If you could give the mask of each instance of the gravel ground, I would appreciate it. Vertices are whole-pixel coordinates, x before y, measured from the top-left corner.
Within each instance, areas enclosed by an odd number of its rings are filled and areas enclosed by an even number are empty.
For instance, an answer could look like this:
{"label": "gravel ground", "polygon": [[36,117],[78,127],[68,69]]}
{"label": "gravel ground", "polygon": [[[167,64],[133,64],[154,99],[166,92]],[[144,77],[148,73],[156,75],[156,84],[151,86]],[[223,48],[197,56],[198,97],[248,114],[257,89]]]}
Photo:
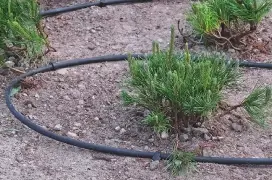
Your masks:
{"label": "gravel ground", "polygon": [[[126,61],[116,63],[105,63],[81,66],[38,75],[28,79],[29,84],[34,84],[35,88],[24,89],[14,100],[16,107],[35,122],[56,133],[95,143],[140,150],[161,151],[171,151],[173,137],[162,139],[157,136],[147,127],[143,126],[140,121],[148,113],[142,109],[131,107],[124,107],[121,103],[119,95],[122,82],[127,74],[128,69]],[[3,93],[7,83],[14,75],[0,77],[1,87],[0,114],[0,179],[10,180],[53,179],[77,179],[81,180],[128,179],[185,179],[196,180],[201,179],[232,180],[254,179],[267,180],[271,179],[272,173],[271,167],[243,167],[208,164],[197,164],[197,170],[187,175],[172,178],[165,169],[165,162],[161,161],[158,167],[154,171],[150,169],[150,160],[137,158],[120,157],[88,151],[54,141],[39,135],[24,126],[11,116],[4,103]],[[140,53],[150,52],[152,40],[156,40],[165,48],[170,35],[170,25],[175,25],[179,19],[184,23],[184,15],[190,6],[190,1],[184,0],[174,0],[172,1],[155,1],[151,3],[116,6],[111,6],[104,8],[90,8],[45,19],[46,28],[51,44],[58,51],[51,53],[46,57],[48,61],[62,60],[131,52]],[[202,143],[208,143],[213,145],[204,149],[204,155],[240,157],[272,157],[272,138],[271,121],[266,129],[262,129],[256,125],[245,120],[232,117],[223,117],[220,124],[213,121],[209,124],[215,134],[225,138],[219,141],[206,141],[201,138],[195,138],[191,141],[183,144],[194,147]],[[272,84],[271,72],[267,70],[251,69],[245,69],[238,88],[227,91],[229,102],[235,104],[250,92],[256,84]],[[271,39],[272,30],[270,26],[272,22],[271,15],[265,19],[260,28],[263,33],[261,38],[266,40]],[[44,9],[58,7],[75,1],[48,0],[42,3]],[[272,58],[270,53],[250,53],[251,58],[260,61],[266,61]],[[234,123],[241,127],[241,132],[232,127]],[[227,52],[234,56],[240,56],[234,52]],[[197,51],[204,47],[195,47]],[[178,42],[181,37],[177,37]]]}

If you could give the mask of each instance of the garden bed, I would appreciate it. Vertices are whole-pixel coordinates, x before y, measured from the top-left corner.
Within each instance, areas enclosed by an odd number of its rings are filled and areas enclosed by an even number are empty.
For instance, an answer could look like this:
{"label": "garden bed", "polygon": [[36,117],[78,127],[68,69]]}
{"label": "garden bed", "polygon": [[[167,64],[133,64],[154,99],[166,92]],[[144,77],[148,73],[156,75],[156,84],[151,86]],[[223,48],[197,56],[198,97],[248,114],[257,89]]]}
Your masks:
{"label": "garden bed", "polygon": [[[57,133],[74,137],[78,139],[95,143],[140,150],[165,151],[171,151],[174,138],[161,139],[156,136],[149,127],[140,124],[146,113],[143,109],[123,106],[120,99],[120,84],[128,71],[128,66],[126,62],[118,62],[81,66],[35,76],[31,81],[38,82],[18,95],[14,100],[16,105],[21,112],[33,119],[33,121]],[[67,59],[96,56],[106,54],[115,54],[129,51],[138,52],[150,52],[152,40],[158,40],[165,48],[169,38],[170,26],[175,20],[184,18],[182,9],[189,6],[187,1],[185,2],[159,2],[137,5],[111,7],[103,9],[95,8],[70,13],[45,20],[51,43],[58,51],[47,56],[51,59]],[[233,117],[220,119],[220,124],[212,121],[209,125],[216,136],[224,137],[219,141],[207,141],[201,138],[196,138],[192,141],[181,143],[187,145],[186,149],[194,149],[201,145],[205,146],[203,155],[241,157],[271,157],[272,153],[271,138],[272,140],[271,122],[266,130],[253,123],[243,120],[241,121]],[[199,173],[192,175],[191,179],[203,179],[203,174],[215,179],[221,177],[226,179],[235,178],[240,179],[258,177],[263,178],[271,176],[270,169],[265,169],[259,174],[255,176],[259,170],[250,171],[244,168],[228,167],[202,164],[199,169]],[[271,74],[270,70],[244,69],[240,87],[225,92],[229,95],[228,101],[234,104],[249,92],[259,82],[267,84],[272,84]],[[150,175],[150,170],[145,170],[146,162],[139,162],[139,167],[132,166],[133,162],[128,162],[134,169],[130,169],[128,174],[122,176],[123,180],[129,177],[133,179],[147,178],[151,176],[159,178],[163,177],[166,179],[167,175],[163,174],[157,170]],[[250,58],[264,62],[272,58],[271,54],[257,53]],[[268,32],[261,34],[267,39],[271,33],[269,25],[271,17],[261,26]],[[242,126],[242,132],[236,132],[231,128],[233,123],[237,123]],[[113,170],[111,174],[105,175],[105,177],[117,177]],[[122,172],[127,171],[119,166],[114,166]],[[197,46],[193,48],[198,51],[205,48]],[[229,51],[235,58],[239,55],[235,52]],[[110,161],[116,157],[105,156]],[[111,171],[109,166],[105,165],[105,170]],[[137,171],[141,171],[140,175],[135,175]],[[45,152],[39,149],[38,153]]]}

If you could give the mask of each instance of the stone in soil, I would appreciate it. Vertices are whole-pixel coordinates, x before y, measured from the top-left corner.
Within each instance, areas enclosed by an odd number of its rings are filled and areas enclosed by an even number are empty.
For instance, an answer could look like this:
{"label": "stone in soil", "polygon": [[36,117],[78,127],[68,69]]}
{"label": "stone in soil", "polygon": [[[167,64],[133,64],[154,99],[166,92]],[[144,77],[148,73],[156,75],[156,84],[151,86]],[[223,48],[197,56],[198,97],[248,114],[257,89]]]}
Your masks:
{"label": "stone in soil", "polygon": [[164,131],[164,132],[161,133],[161,137],[162,139],[166,139],[170,136],[169,135],[168,133]]}
{"label": "stone in soil", "polygon": [[150,170],[152,170],[152,171],[158,168],[159,164],[159,161],[157,160],[153,161],[150,163]]}
{"label": "stone in soil", "polygon": [[126,131],[123,127],[120,131],[120,134],[124,134]]}
{"label": "stone in soil", "polygon": [[71,92],[71,96],[75,99],[79,98],[81,96],[81,92],[78,90],[76,89]]}
{"label": "stone in soil", "polygon": [[84,105],[84,100],[79,100],[79,105]]}
{"label": "stone in soil", "polygon": [[150,138],[149,140],[148,138],[148,142],[153,143],[155,141],[154,138]]}
{"label": "stone in soil", "polygon": [[183,142],[188,141],[189,140],[189,136],[186,134],[181,134],[180,137],[180,141]]}
{"label": "stone in soil", "polygon": [[149,148],[150,147],[146,146],[145,145],[144,150],[149,150]]}
{"label": "stone in soil", "polygon": [[193,135],[197,137],[204,136],[204,134],[208,134],[210,132],[205,128],[192,128]]}
{"label": "stone in soil", "polygon": [[115,131],[119,132],[121,129],[120,125],[119,127],[118,125],[116,128],[115,126]]}
{"label": "stone in soil", "polygon": [[81,123],[76,122],[75,121],[74,126],[79,127],[81,126]]}
{"label": "stone in soil", "polygon": [[55,72],[59,73],[57,74],[64,75],[68,73],[68,70],[66,69],[60,69]]}
{"label": "stone in soil", "polygon": [[55,125],[53,129],[56,131],[61,131],[62,130],[62,126],[60,124],[56,124],[58,125]]}
{"label": "stone in soil", "polygon": [[69,131],[68,133],[67,131],[67,136],[71,137],[72,138],[77,138],[79,136],[77,134]]}
{"label": "stone in soil", "polygon": [[78,88],[82,90],[86,89],[86,87],[83,83],[79,83],[81,84],[78,84]]}
{"label": "stone in soil", "polygon": [[95,121],[99,121],[99,118],[97,117],[94,118]]}
{"label": "stone in soil", "polygon": [[242,126],[236,123],[232,123],[231,126],[232,130],[236,131],[237,132],[241,132],[242,130]]}
{"label": "stone in soil", "polygon": [[68,101],[70,101],[71,100],[69,96],[67,95],[66,95],[62,98]]}
{"label": "stone in soil", "polygon": [[7,61],[3,64],[7,67],[12,68],[15,64],[15,63],[11,61]]}
{"label": "stone in soil", "polygon": [[204,134],[204,139],[207,141],[211,139],[211,138],[208,134]]}
{"label": "stone in soil", "polygon": [[191,134],[192,130],[192,128],[190,127],[186,128],[184,128],[182,129],[184,133],[189,134]]}

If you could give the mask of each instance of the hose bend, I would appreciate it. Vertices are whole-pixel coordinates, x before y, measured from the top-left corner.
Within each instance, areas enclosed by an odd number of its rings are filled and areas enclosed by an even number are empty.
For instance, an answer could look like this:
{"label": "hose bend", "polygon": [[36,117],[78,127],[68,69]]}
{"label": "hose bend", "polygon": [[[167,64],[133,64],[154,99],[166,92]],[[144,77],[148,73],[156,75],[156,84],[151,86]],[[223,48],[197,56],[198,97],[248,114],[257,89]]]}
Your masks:
{"label": "hose bend", "polygon": [[[33,70],[22,75],[12,80],[6,89],[5,94],[5,98],[7,106],[11,113],[21,122],[33,130],[45,136],[55,140],[61,142],[82,148],[100,152],[112,154],[120,156],[125,156],[143,158],[149,158],[154,160],[167,159],[171,156],[167,153],[155,152],[141,151],[125,149],[121,148],[117,148],[86,142],[77,140],[64,136],[59,135],[47,130],[31,121],[31,120],[17,111],[15,107],[12,103],[11,96],[12,89],[20,84],[21,81],[27,77],[32,76],[39,73],[43,73],[63,68],[71,67],[80,65],[97,63],[106,62],[123,61],[128,59],[128,55],[113,55],[111,56],[104,56],[82,59],[76,59],[67,61],[53,62],[46,66]],[[195,157],[195,161],[204,163],[231,164],[235,164],[240,165],[244,164],[259,165],[272,165],[272,158],[243,158],[221,157]],[[269,63],[266,67],[264,63],[261,64],[250,62],[243,62],[242,66],[251,67],[256,67],[272,69]],[[147,55],[139,54],[134,54],[133,57],[144,59]]]}
{"label": "hose bend", "polygon": [[[36,74],[54,71],[58,69],[70,67],[87,64],[106,62],[123,61],[128,59],[128,55],[113,55],[111,56],[105,56],[95,57],[83,59],[77,59],[66,61],[52,62],[48,65],[28,72],[12,80],[6,89],[5,94],[5,99],[7,106],[10,111],[19,121],[27,126],[33,130],[47,137],[55,140],[61,142],[82,148],[105,153],[113,154],[121,156],[126,156],[144,158],[150,158],[154,160],[167,159],[171,156],[167,153],[155,152],[141,151],[117,148],[81,141],[64,136],[59,135],[47,130],[33,122],[28,118],[18,111],[13,104],[11,95],[12,89],[18,86],[22,80],[27,77],[32,76]],[[108,5],[131,3],[148,2],[153,0],[101,0],[97,2],[93,2],[71,6],[69,7],[59,8],[42,12],[39,13],[43,17],[54,16],[63,13],[77,10],[93,6],[104,7]],[[272,158],[243,158],[221,157],[207,157],[194,157],[196,162],[206,163],[229,164],[243,165],[241,164],[249,165],[247,164],[256,165],[272,165]],[[240,66],[245,67],[264,68],[268,69],[272,69],[272,64],[240,61]],[[131,55],[136,58],[144,59],[149,55],[139,54]]]}
{"label": "hose bend", "polygon": [[100,8],[105,7],[109,5],[125,4],[138,3],[143,3],[153,1],[151,0],[102,0],[95,2],[91,2],[80,4],[75,5],[66,7],[53,9],[46,11],[40,12],[40,16],[45,17],[55,16],[64,13],[74,11],[90,7],[95,6],[102,7]]}

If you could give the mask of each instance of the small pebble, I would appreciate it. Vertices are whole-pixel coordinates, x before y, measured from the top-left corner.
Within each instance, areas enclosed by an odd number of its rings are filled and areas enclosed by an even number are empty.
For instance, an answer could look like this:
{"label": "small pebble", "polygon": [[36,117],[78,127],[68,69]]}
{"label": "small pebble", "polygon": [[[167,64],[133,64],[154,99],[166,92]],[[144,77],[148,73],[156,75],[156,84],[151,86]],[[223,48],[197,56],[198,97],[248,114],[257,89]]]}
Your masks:
{"label": "small pebble", "polygon": [[99,121],[99,118],[97,117],[94,118],[95,121]]}
{"label": "small pebble", "polygon": [[30,109],[33,107],[31,103],[27,104],[27,107]]}
{"label": "small pebble", "polygon": [[21,162],[24,160],[23,157],[18,155],[15,159],[16,161],[20,163]]}
{"label": "small pebble", "polygon": [[235,50],[235,49],[230,48],[228,51],[228,52],[233,53],[237,52]]}
{"label": "small pebble", "polygon": [[81,123],[76,122],[75,121],[74,126],[79,127],[81,126]]}
{"label": "small pebble", "polygon": [[77,134],[69,131],[68,133],[67,131],[67,136],[71,137],[72,138],[77,138],[79,136]]}
{"label": "small pebble", "polygon": [[[64,82],[65,80],[63,78],[59,78],[59,82]],[[64,87],[63,87],[65,89]],[[64,86],[65,86],[65,85]]]}
{"label": "small pebble", "polygon": [[120,134],[124,134],[126,131],[123,127],[120,131]]}
{"label": "small pebble", "polygon": [[212,137],[212,140],[216,140],[219,141],[224,139],[224,137],[220,136],[215,136],[217,137]]}
{"label": "small pebble", "polygon": [[144,150],[149,150],[149,148],[150,147],[146,146],[145,145]]}
{"label": "small pebble", "polygon": [[86,86],[84,84],[80,83],[79,85],[78,83],[78,88],[82,90],[86,89]]}
{"label": "small pebble", "polygon": [[57,74],[64,75],[68,73],[68,70],[66,69],[60,69],[55,72],[59,73]]}
{"label": "small pebble", "polygon": [[7,59],[10,61],[15,62],[16,60],[16,58],[12,56]]}
{"label": "small pebble", "polygon": [[15,64],[15,63],[11,61],[7,61],[3,64],[7,67],[12,68]]}
{"label": "small pebble", "polygon": [[84,100],[79,100],[79,105],[84,105]]}
{"label": "small pebble", "polygon": [[207,141],[211,139],[211,138],[208,134],[204,134],[204,139]]}
{"label": "small pebble", "polygon": [[150,164],[150,170],[152,170],[152,171],[158,168],[159,164],[159,162],[157,159],[156,161],[152,161]]}
{"label": "small pebble", "polygon": [[241,132],[242,130],[242,126],[236,123],[232,123],[231,126],[232,129],[237,132]]}
{"label": "small pebble", "polygon": [[73,98],[75,99],[80,97],[81,96],[81,92],[79,90],[75,89],[70,93]]}
{"label": "small pebble", "polygon": [[168,133],[164,131],[164,132],[161,133],[161,137],[162,139],[166,139],[170,136],[169,135]]}
{"label": "small pebble", "polygon": [[55,125],[53,129],[57,131],[61,131],[62,130],[62,126],[60,124],[56,124],[58,125]]}
{"label": "small pebble", "polygon": [[35,94],[35,98],[39,98],[40,96],[37,94]]}
{"label": "small pebble", "polygon": [[183,142],[188,141],[189,140],[189,136],[186,134],[181,134],[180,137],[180,141]]}
{"label": "small pebble", "polygon": [[197,137],[198,137],[202,136],[203,137],[202,135],[207,134],[210,132],[205,128],[192,128],[193,135]]}
{"label": "small pebble", "polygon": [[149,140],[148,138],[148,142],[153,143],[154,142],[154,138],[150,138]]}
{"label": "small pebble", "polygon": [[116,128],[115,126],[115,131],[119,132],[121,129],[120,125],[119,127],[118,125]]}
{"label": "small pebble", "polygon": [[71,100],[69,96],[67,95],[66,95],[62,98],[68,101],[70,101]]}

